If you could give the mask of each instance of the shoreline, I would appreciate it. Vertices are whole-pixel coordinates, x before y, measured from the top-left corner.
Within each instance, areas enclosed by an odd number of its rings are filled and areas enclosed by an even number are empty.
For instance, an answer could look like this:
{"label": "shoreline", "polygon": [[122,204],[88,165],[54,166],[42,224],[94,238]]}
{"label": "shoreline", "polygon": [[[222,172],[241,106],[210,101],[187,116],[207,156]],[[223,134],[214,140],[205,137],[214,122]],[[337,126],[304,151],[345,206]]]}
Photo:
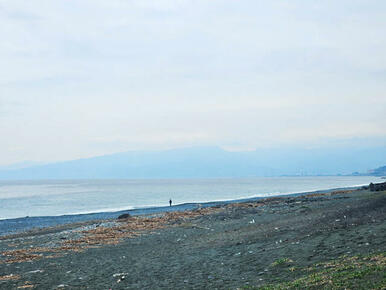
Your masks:
{"label": "shoreline", "polygon": [[266,289],[332,288],[343,289],[383,289],[386,285],[386,191],[374,191],[356,188],[267,198],[253,201],[230,202],[189,210],[134,216],[125,219],[96,220],[51,227],[0,238],[0,288],[11,289],[55,289],[59,288],[70,289],[217,289]]}
{"label": "shoreline", "polygon": [[31,216],[7,219],[0,219],[0,238],[10,235],[19,234],[25,232],[34,231],[50,227],[70,225],[77,223],[85,223],[98,220],[105,220],[116,219],[120,214],[128,213],[133,216],[143,216],[161,213],[183,211],[218,206],[223,206],[229,204],[237,203],[258,201],[271,198],[286,197],[294,197],[313,194],[325,194],[336,191],[345,190],[353,190],[362,188],[363,186],[367,186],[367,184],[357,185],[348,187],[344,187],[328,189],[280,194],[274,194],[269,196],[257,197],[249,197],[237,199],[224,200],[220,200],[198,203],[183,203],[170,206],[147,207],[126,209],[115,211],[105,211],[86,213],[72,214],[68,214],[53,216]]}

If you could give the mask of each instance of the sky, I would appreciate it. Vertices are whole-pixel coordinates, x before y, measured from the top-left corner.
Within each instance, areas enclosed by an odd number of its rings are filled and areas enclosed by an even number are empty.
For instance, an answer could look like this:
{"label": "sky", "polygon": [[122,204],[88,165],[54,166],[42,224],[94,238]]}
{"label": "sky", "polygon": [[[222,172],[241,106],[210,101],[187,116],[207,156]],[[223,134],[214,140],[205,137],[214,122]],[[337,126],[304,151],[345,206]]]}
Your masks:
{"label": "sky", "polygon": [[228,150],[254,150],[260,148],[287,146],[386,146],[386,2],[382,0],[299,1],[219,0],[33,0],[0,0],[0,166],[27,160],[42,162],[75,159],[130,150],[152,150],[196,146],[219,146]]}

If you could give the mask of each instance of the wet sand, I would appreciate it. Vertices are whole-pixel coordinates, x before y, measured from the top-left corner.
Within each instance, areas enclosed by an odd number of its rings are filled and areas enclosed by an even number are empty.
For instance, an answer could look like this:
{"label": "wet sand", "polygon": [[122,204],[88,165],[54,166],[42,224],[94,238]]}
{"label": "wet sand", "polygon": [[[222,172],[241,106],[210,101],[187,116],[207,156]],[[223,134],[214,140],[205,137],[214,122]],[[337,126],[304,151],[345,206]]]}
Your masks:
{"label": "wet sand", "polygon": [[[182,288],[197,289],[234,289],[246,287],[262,287],[267,285],[280,288],[281,283],[290,282],[309,274],[310,270],[343,258],[348,264],[357,259],[371,262],[378,268],[362,282],[371,288],[386,287],[385,277],[377,272],[385,270],[386,234],[386,192],[372,192],[365,190],[346,190],[327,193],[271,198],[247,202],[225,204],[178,212],[156,213],[144,216],[136,216],[120,221],[113,219],[82,222],[41,229],[0,238],[0,289],[110,289],[178,289]],[[330,287],[334,281],[319,282],[319,286]]]}

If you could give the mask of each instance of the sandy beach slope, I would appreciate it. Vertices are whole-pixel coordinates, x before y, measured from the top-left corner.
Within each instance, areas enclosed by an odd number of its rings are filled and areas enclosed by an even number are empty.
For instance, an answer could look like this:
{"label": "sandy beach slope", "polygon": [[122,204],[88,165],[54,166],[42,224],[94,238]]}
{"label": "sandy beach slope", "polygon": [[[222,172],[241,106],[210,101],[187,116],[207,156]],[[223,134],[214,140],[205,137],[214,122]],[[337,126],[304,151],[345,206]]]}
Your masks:
{"label": "sandy beach slope", "polygon": [[386,288],[386,221],[386,191],[372,192],[365,190],[344,190],[330,193],[271,198],[249,202],[243,202],[179,212],[160,213],[144,216],[138,216],[123,220],[101,220],[53,227],[15,235],[3,236],[0,240],[0,289],[188,289],[287,288],[297,289],[307,287],[382,289]]}

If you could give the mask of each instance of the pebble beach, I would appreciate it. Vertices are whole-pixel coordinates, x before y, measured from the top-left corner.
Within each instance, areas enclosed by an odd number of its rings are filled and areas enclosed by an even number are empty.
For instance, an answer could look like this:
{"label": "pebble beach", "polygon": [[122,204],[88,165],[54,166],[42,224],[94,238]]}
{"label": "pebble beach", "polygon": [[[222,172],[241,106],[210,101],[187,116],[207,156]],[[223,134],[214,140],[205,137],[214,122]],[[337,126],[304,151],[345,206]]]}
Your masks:
{"label": "pebble beach", "polygon": [[113,218],[90,220],[52,226],[0,236],[0,289],[6,289],[245,289],[275,289],[307,287],[344,288],[384,289],[386,285],[385,269],[386,263],[386,191],[372,192],[365,189],[349,189],[329,192],[294,196],[289,196],[211,205],[178,211],[152,213],[121,219]]}

